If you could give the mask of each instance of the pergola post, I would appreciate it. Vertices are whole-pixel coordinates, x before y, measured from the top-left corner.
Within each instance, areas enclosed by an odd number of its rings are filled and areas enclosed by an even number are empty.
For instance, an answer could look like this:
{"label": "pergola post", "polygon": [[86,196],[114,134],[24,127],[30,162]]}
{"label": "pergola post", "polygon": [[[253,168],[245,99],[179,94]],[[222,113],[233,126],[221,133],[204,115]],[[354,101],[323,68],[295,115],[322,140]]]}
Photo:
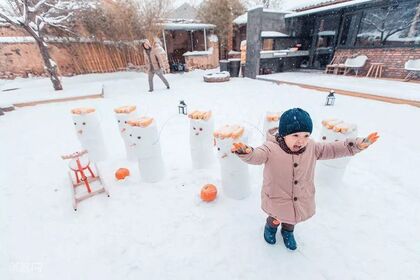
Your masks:
{"label": "pergola post", "polygon": [[207,51],[207,39],[206,32],[206,28],[204,28],[204,39],[205,51]]}
{"label": "pergola post", "polygon": [[167,54],[167,47],[165,35],[165,31],[163,28],[162,35],[163,33],[163,38],[165,51]]}
{"label": "pergola post", "polygon": [[190,31],[191,45],[191,50],[194,51],[193,46],[193,31]]}

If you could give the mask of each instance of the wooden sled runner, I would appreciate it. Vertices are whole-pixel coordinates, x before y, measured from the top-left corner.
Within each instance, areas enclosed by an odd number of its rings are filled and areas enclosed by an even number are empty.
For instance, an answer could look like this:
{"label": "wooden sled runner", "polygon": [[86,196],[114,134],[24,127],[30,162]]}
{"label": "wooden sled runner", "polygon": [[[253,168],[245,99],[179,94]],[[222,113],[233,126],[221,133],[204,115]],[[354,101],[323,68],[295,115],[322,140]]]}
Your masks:
{"label": "wooden sled runner", "polygon": [[[69,160],[68,165],[71,171],[68,172],[69,177],[73,192],[73,207],[76,212],[78,204],[82,201],[98,194],[105,193],[109,197],[109,193],[102,181],[97,166],[93,162],[93,169],[92,169],[90,160],[88,159],[86,150],[82,150],[82,151],[67,155],[61,156],[63,160]],[[93,172],[96,171],[97,175]],[[80,187],[84,186],[85,189]]]}

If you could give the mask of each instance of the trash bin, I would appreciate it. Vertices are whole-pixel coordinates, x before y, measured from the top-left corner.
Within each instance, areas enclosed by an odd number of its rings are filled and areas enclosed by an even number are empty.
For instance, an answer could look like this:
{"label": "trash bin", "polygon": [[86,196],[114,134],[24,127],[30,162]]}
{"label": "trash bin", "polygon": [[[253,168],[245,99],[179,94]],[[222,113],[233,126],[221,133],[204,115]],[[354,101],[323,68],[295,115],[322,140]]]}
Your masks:
{"label": "trash bin", "polygon": [[239,77],[240,67],[241,62],[240,59],[229,59],[230,72],[230,76],[233,77]]}
{"label": "trash bin", "polygon": [[219,62],[220,68],[220,72],[226,71],[228,72],[230,71],[229,66],[229,61],[227,60],[220,60]]}

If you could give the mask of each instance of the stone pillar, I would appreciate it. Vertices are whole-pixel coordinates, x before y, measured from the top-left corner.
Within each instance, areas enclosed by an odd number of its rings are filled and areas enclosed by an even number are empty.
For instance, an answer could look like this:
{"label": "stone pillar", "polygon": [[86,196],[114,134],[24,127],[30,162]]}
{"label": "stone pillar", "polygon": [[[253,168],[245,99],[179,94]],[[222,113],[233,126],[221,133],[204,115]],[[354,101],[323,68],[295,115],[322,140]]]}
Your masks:
{"label": "stone pillar", "polygon": [[262,25],[263,7],[254,9],[248,11],[247,28],[247,38],[246,57],[247,59],[245,67],[245,77],[255,79],[258,74],[259,70],[260,60],[261,40],[260,38],[262,29]]}

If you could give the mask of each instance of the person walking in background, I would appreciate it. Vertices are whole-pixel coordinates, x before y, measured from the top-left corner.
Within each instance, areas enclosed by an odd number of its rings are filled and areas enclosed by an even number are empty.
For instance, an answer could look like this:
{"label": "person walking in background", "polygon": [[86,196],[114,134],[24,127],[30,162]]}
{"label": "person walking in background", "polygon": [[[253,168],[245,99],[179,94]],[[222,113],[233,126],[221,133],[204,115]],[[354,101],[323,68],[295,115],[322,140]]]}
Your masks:
{"label": "person walking in background", "polygon": [[169,72],[169,65],[167,60],[166,53],[162,47],[160,46],[159,42],[155,40],[153,46],[148,39],[144,40],[142,45],[143,47],[144,56],[146,67],[148,73],[149,91],[150,92],[154,91],[153,83],[153,79],[155,74],[159,76],[159,77],[163,82],[166,86],[168,90],[170,88],[169,84],[163,74]]}

